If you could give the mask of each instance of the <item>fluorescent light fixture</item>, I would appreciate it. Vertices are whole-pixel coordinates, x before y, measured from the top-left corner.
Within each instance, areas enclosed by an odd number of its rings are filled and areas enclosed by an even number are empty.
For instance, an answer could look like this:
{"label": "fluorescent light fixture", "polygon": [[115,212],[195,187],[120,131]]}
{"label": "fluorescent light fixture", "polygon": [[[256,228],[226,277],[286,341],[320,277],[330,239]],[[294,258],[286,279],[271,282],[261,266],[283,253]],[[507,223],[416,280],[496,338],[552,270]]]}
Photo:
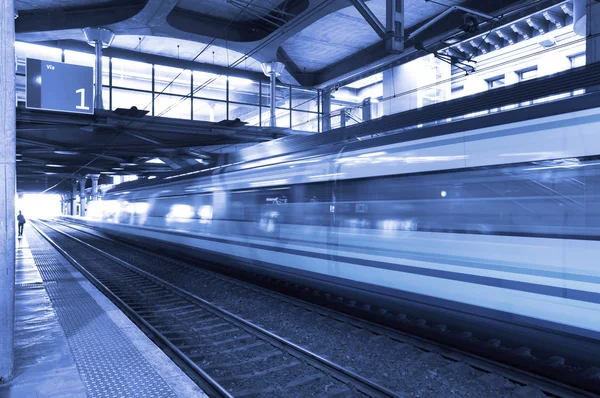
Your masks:
{"label": "fluorescent light fixture", "polygon": [[121,171],[125,169],[121,167],[120,167],[115,167],[111,169],[114,170]]}
{"label": "fluorescent light fixture", "polygon": [[121,168],[122,167],[133,166],[137,166],[137,164],[135,163],[120,163]]}
{"label": "fluorescent light fixture", "polygon": [[46,167],[60,168],[65,167],[64,165],[52,164],[46,164]]}
{"label": "fluorescent light fixture", "polygon": [[103,172],[99,172],[102,174],[117,174],[113,171],[101,171]]}
{"label": "fluorescent light fixture", "polygon": [[154,179],[157,177],[155,176],[148,176],[149,181],[150,179]]}

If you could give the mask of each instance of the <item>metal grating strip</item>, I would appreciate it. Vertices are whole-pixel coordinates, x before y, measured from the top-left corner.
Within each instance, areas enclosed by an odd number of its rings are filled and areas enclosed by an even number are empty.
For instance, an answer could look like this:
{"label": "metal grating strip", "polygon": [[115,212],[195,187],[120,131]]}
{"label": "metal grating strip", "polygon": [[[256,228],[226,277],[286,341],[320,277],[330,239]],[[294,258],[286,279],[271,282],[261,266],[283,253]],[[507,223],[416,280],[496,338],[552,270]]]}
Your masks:
{"label": "metal grating strip", "polygon": [[67,262],[36,232],[29,230],[27,236],[32,254],[61,325],[64,330],[76,364],[89,397],[172,397],[176,396],[168,385],[93,299],[78,283],[65,266]]}

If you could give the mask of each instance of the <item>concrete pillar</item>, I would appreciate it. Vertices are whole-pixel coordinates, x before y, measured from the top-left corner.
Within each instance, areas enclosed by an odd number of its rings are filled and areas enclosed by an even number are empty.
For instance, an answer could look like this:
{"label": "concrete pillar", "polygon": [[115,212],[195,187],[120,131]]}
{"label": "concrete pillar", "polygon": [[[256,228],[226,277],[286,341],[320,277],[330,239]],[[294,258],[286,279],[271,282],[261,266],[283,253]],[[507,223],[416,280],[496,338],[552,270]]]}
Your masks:
{"label": "concrete pillar", "polygon": [[322,114],[323,112],[322,130],[323,132],[331,130],[331,104],[332,94],[330,90],[325,90],[322,94]]}
{"label": "concrete pillar", "polygon": [[[444,101],[450,97],[450,84],[449,79],[452,66],[429,55],[384,71],[383,76],[383,96],[385,100],[383,108],[385,116],[422,107],[432,103]],[[433,83],[449,80],[433,87]]]}
{"label": "concrete pillar", "polygon": [[92,180],[92,198],[91,196],[92,201],[94,201],[98,200],[98,187],[99,175],[93,175],[91,176]]}
{"label": "concrete pillar", "polygon": [[592,63],[600,61],[600,4],[594,0],[587,0],[586,8],[587,14],[585,19],[586,27],[586,64],[588,65]]}
{"label": "concrete pillar", "polygon": [[79,216],[83,217],[85,216],[86,196],[85,191],[85,187],[87,179],[86,177],[82,177],[79,182],[80,182],[80,209]]}
{"label": "concrete pillar", "polygon": [[75,216],[76,214],[76,201],[78,186],[78,180],[74,179],[72,181],[71,202],[70,216]]}
{"label": "concrete pillar", "polygon": [[0,0],[0,176],[0,241],[0,383],[9,379],[13,371],[14,355],[14,295],[15,273],[15,200],[16,174],[16,140],[15,61],[14,44],[15,40],[14,15],[14,0]]}

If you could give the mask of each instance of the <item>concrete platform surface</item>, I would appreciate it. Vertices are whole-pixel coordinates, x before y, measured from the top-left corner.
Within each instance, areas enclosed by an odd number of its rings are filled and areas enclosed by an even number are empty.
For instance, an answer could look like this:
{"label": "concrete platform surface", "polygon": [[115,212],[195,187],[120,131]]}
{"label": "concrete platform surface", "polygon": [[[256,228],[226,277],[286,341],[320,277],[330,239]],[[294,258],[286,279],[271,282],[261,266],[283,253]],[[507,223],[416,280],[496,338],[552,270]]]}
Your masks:
{"label": "concrete platform surface", "polygon": [[194,383],[111,302],[30,227],[23,238],[18,240],[17,249],[15,328],[15,369],[13,378],[7,385],[0,385],[0,398],[20,397],[207,397],[200,388]]}

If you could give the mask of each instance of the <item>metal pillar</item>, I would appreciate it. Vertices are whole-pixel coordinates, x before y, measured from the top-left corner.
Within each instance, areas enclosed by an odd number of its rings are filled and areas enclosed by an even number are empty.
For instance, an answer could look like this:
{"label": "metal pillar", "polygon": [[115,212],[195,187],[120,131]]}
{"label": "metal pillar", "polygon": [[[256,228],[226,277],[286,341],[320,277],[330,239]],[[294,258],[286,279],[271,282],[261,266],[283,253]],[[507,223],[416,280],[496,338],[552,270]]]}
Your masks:
{"label": "metal pillar", "polygon": [[404,51],[404,0],[387,0],[386,7],[386,47],[388,52],[393,53],[399,53]]}
{"label": "metal pillar", "polygon": [[277,80],[276,71],[273,69],[270,74],[270,127],[276,127],[276,84]]}
{"label": "metal pillar", "polygon": [[362,118],[363,122],[369,121],[372,119],[371,106],[371,98],[365,98],[362,103]]}
{"label": "metal pillar", "polygon": [[322,132],[331,130],[331,104],[332,94],[330,90],[324,90],[322,96],[323,121]]}
{"label": "metal pillar", "polygon": [[99,41],[95,41],[95,73],[96,71],[95,78],[96,85],[95,98],[95,109],[104,109],[103,102],[102,77],[102,43]]}
{"label": "metal pillar", "polygon": [[347,114],[347,110],[345,109],[341,109],[340,114],[340,126],[341,128],[346,127]]}
{"label": "metal pillar", "polygon": [[95,79],[96,83],[95,98],[95,109],[103,109],[102,86],[102,49],[110,46],[115,36],[112,32],[107,29],[101,28],[84,28],[83,31],[87,41],[91,46],[95,47]]}
{"label": "metal pillar", "polygon": [[85,215],[85,206],[86,202],[85,187],[87,178],[83,176],[80,180],[80,209],[79,216],[84,217]]}
{"label": "metal pillar", "polygon": [[78,185],[78,180],[74,179],[72,181],[71,202],[70,216],[75,216],[76,214],[76,201]]}
{"label": "metal pillar", "polygon": [[0,0],[0,176],[0,241],[0,384],[9,379],[13,371],[14,357],[14,296],[15,274],[15,197],[16,175],[16,132],[15,61],[14,45],[15,39],[15,9],[13,0]]}
{"label": "metal pillar", "polygon": [[276,87],[277,77],[280,76],[284,69],[285,65],[280,62],[272,62],[268,63],[262,63],[261,66],[264,74],[270,78],[270,127],[276,127]]}
{"label": "metal pillar", "polygon": [[98,187],[99,175],[93,175],[91,176],[92,182],[92,198],[91,196],[92,201],[94,201],[98,200]]}

